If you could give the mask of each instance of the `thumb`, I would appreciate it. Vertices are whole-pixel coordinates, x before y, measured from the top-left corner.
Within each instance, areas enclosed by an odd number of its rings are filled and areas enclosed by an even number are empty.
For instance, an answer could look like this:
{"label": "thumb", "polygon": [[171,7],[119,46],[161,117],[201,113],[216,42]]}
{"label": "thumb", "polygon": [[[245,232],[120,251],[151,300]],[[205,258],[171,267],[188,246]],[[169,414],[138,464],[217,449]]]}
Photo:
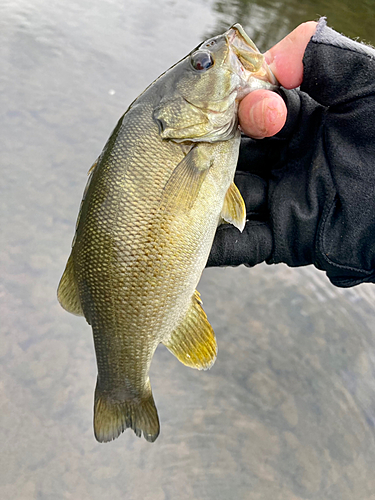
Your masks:
{"label": "thumb", "polygon": [[298,87],[302,83],[303,77],[303,58],[307,45],[314,34],[316,30],[317,23],[313,21],[309,21],[300,25],[264,54],[266,60],[272,71],[280,83],[285,88],[290,89]]}
{"label": "thumb", "polygon": [[[272,136],[279,132],[286,122],[287,110],[286,106],[281,96],[273,92],[266,90],[256,90],[247,95],[240,103],[238,114],[239,122],[244,133],[250,137],[255,139],[259,139]],[[285,88],[290,89],[298,87],[302,83],[303,77],[303,58],[306,47],[316,29],[317,23],[313,21],[309,21],[300,25],[272,48],[264,54],[267,62],[270,68],[280,83]]]}

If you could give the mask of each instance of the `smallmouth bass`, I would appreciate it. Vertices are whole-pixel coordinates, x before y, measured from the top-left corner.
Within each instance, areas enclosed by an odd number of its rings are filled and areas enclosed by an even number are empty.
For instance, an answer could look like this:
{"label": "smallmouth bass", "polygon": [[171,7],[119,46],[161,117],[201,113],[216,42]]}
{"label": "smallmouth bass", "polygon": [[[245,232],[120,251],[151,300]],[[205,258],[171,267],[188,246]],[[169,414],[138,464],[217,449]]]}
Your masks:
{"label": "smallmouth bass", "polygon": [[208,321],[196,288],[210,251],[217,226],[224,221],[243,231],[246,214],[244,202],[233,180],[237,162],[240,140],[237,113],[239,101],[250,91],[261,88],[274,89],[277,84],[263,57],[240,25],[236,24],[226,32],[203,43],[152,83],[131,105],[119,121],[97,161],[91,169],[81,205],[72,250],[58,288],[58,298],[62,306],[71,313],[84,316],[92,327],[96,354],[98,373],[94,405],[94,431],[97,441],[104,442],[117,438],[127,427],[152,443],[159,435],[159,420],[151,389],[148,373],[156,347],[162,342],[184,365],[199,369],[210,369],[216,358],[217,348],[214,333]]}

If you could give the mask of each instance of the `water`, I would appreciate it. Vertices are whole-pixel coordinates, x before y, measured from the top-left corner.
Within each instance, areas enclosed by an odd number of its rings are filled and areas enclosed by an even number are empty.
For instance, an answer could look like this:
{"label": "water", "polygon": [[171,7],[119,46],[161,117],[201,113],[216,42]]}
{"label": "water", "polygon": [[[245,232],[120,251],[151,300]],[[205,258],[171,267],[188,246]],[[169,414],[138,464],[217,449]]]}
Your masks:
{"label": "water", "polygon": [[75,221],[88,171],[124,109],[154,78],[208,36],[222,32],[233,22],[240,22],[263,51],[303,21],[327,14],[329,25],[346,34],[375,44],[375,1],[259,1],[205,2],[198,0],[185,1],[117,0],[44,1],[4,0],[0,3],[1,113],[1,297],[0,436],[2,447],[0,462],[0,495],[2,499],[125,499],[136,500],[235,499],[264,500],[366,500],[375,499],[375,290],[372,284],[345,290],[332,287],[322,273],[312,268],[290,269],[285,266],[206,270],[200,285],[205,308],[218,337],[219,357],[212,371],[202,373],[184,367],[162,346],[154,357],[151,376],[161,422],[161,435],[153,446],[128,431],[111,444],[99,445],[92,434],[92,409],[96,370],[91,331],[83,319],[66,314],[56,302],[56,288],[71,246]]}

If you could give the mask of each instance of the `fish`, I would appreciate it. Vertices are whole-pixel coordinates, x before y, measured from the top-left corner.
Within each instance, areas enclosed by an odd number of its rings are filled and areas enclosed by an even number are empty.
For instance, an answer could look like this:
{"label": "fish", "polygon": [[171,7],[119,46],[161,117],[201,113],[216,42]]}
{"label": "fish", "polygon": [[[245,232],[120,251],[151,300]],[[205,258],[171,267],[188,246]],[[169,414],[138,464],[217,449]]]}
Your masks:
{"label": "fish", "polygon": [[213,330],[202,307],[202,301],[196,288],[206,264],[217,227],[223,223],[230,223],[242,231],[246,221],[245,203],[233,181],[237,162],[241,135],[237,115],[240,99],[255,89],[276,89],[278,84],[264,58],[240,24],[235,24],[229,30],[202,43],[153,82],[129,107],[118,122],[99,157],[90,170],[79,213],[71,252],[58,287],[58,300],[64,309],[75,315],[83,315],[92,327],[98,374],[94,398],[94,435],[98,442],[107,442],[116,438],[128,427],[138,436],[154,443],[160,432],[159,419],[150,384],[149,369],[157,346],[162,343],[186,366],[201,370],[209,369],[217,357],[217,344]]}

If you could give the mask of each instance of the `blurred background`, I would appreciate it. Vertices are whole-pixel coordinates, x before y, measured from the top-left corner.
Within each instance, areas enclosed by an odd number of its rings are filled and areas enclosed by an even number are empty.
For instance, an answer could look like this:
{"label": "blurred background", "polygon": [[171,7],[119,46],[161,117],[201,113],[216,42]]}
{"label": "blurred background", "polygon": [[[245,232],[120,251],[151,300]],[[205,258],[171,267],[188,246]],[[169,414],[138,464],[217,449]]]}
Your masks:
{"label": "blurred background", "polygon": [[216,333],[219,347],[218,361],[208,373],[185,368],[161,345],[152,363],[151,380],[161,422],[161,435],[152,446],[129,430],[113,443],[97,444],[92,432],[92,411],[96,369],[91,329],[83,319],[69,315],[56,302],[56,288],[69,254],[76,218],[88,172],[122,113],[152,80],[208,37],[222,32],[238,21],[263,52],[302,22],[325,15],[331,27],[352,37],[375,45],[375,0],[280,0],[276,1],[132,0],[2,0],[0,4],[0,135],[1,139],[0,226],[0,299],[1,303],[0,376],[0,499],[159,500],[215,499],[284,500],[375,500],[375,287],[371,284],[345,290],[332,287],[323,273],[311,268],[291,269],[281,265],[205,270],[199,287],[206,311]]}

